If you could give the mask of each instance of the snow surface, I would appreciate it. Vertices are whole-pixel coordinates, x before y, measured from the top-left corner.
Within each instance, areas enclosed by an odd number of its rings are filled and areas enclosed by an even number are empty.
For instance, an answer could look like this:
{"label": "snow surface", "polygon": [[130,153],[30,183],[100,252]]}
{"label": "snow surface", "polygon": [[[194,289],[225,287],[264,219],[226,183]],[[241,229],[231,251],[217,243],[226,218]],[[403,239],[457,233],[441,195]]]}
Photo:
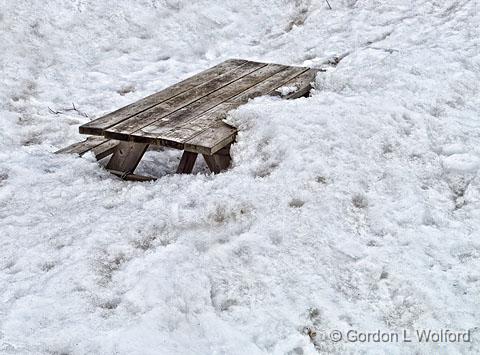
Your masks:
{"label": "snow surface", "polygon": [[[322,0],[202,0],[0,1],[0,354],[196,354],[437,353],[480,353],[480,120],[480,18],[477,0],[330,0],[332,11]],[[139,169],[163,177],[152,183],[127,183],[110,176],[93,158],[51,154],[56,150],[81,139],[78,126],[231,57],[328,68],[318,75],[312,97],[286,101],[276,98],[259,98],[231,113],[229,121],[241,129],[233,149],[233,169],[220,175],[208,175],[200,165],[195,175],[172,175],[179,152],[149,152]],[[471,329],[473,342],[448,344],[334,342],[307,335],[337,329],[397,331],[403,329]]]}

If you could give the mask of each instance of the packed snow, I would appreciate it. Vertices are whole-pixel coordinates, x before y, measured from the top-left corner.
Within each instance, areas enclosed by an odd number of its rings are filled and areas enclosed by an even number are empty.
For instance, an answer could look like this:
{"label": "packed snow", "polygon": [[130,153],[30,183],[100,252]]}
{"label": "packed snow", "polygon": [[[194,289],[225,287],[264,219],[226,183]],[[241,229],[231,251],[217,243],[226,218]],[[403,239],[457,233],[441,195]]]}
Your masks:
{"label": "packed snow", "polygon": [[278,88],[276,91],[280,93],[281,96],[285,96],[298,90],[299,89],[295,86],[285,86]]}
{"label": "packed snow", "polygon": [[[480,23],[480,6],[476,0],[329,0],[332,10],[324,0],[180,0],[24,1],[0,0],[0,354],[210,354],[427,353],[472,354],[480,352]],[[191,175],[173,175],[179,156],[179,151],[148,151],[138,171],[161,177],[153,183],[125,182],[109,174],[92,156],[54,155],[57,150],[82,139],[78,126],[232,57],[321,68],[310,97],[287,101],[280,98],[258,98],[230,113],[227,121],[240,129],[232,150],[233,168],[214,176],[201,163]],[[393,332],[435,329],[471,332],[472,342],[336,342],[322,336],[336,329]]]}

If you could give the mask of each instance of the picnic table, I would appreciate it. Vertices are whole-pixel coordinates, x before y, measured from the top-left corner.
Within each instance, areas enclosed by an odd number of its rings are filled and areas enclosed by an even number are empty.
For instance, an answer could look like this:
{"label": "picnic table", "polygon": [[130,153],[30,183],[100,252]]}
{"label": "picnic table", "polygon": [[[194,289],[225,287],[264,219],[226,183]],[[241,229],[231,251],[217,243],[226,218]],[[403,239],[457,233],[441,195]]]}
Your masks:
{"label": "picnic table", "polygon": [[198,155],[202,154],[209,168],[215,174],[227,168],[230,164],[230,145],[234,142],[237,130],[223,122],[228,112],[255,97],[263,95],[279,95],[286,99],[291,99],[308,95],[313,80],[318,70],[308,68],[235,59],[231,59],[173,85],[163,90],[94,120],[79,127],[80,133],[92,136],[82,142],[76,143],[56,153],[75,153],[82,155],[90,151],[99,159],[112,155],[106,166],[107,170],[124,179],[133,180],[149,180],[153,178],[133,174],[149,145],[156,145],[184,150],[177,171],[179,173],[191,173]]}

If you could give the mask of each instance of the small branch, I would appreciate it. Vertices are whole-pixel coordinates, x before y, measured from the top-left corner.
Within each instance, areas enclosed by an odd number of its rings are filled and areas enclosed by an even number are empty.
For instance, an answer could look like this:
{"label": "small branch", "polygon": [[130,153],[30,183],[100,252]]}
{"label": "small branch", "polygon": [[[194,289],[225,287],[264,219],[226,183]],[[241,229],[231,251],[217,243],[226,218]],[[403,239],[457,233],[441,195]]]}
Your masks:
{"label": "small branch", "polygon": [[85,113],[77,109],[74,103],[72,103],[72,108],[65,108],[58,111],[52,110],[49,106],[48,108],[50,112],[51,113],[56,115],[66,113],[64,112],[74,111],[79,115],[89,118],[87,117],[89,116]]}
{"label": "small branch", "polygon": [[328,0],[325,0],[330,10],[332,10],[332,8]]}
{"label": "small branch", "polygon": [[49,106],[48,108],[49,112],[56,115],[61,114],[63,113],[59,111],[56,111],[52,110]]}
{"label": "small branch", "polygon": [[73,111],[78,112],[76,113],[82,116],[87,117],[89,116],[83,112],[80,111],[76,108],[74,103],[72,103],[72,108],[64,109],[64,111]]}

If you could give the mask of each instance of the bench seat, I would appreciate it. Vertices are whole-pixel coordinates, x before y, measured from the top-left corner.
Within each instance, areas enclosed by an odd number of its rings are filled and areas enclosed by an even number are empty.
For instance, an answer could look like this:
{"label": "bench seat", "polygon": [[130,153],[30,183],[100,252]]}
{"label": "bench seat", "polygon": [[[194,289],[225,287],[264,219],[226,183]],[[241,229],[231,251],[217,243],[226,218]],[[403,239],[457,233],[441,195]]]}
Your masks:
{"label": "bench seat", "polygon": [[100,137],[92,136],[83,141],[75,143],[67,147],[62,149],[55,152],[55,154],[77,154],[80,156],[82,156],[88,152],[92,152],[97,160],[100,160],[112,154],[119,143],[119,141]]}

